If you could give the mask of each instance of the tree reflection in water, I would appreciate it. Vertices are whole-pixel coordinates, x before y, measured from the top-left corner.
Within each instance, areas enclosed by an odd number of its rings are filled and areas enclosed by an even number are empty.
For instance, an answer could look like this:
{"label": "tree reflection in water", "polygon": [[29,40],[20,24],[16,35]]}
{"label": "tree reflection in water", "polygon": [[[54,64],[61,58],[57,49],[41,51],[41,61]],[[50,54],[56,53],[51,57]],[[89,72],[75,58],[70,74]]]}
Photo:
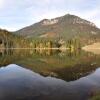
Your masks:
{"label": "tree reflection in water", "polygon": [[99,55],[95,55],[91,53],[88,53],[83,51],[77,50],[78,51],[62,50],[64,51],[59,50],[55,50],[47,49],[49,50],[37,49],[7,49],[3,49],[1,50],[0,51],[0,66],[3,66],[11,64],[16,64],[32,70],[35,72],[40,74],[46,77],[49,76],[55,77],[61,79],[68,81],[71,81],[76,80],[93,72],[96,68],[100,66],[100,57]]}

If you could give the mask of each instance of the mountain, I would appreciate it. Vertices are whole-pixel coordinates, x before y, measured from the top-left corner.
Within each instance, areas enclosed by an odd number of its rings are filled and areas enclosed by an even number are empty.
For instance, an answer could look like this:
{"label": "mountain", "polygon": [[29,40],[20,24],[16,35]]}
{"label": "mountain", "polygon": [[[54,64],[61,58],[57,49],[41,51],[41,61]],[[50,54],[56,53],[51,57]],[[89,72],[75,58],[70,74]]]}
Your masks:
{"label": "mountain", "polygon": [[81,38],[79,37],[85,38],[83,39],[94,37],[92,38],[96,37],[94,38],[100,38],[100,29],[96,27],[96,25],[95,24],[81,18],[77,16],[68,14],[67,15],[59,17],[52,19],[45,19],[39,22],[32,25],[19,30],[15,32],[16,34],[27,37],[28,38],[32,37],[37,38],[58,38],[69,39],[74,37]]}

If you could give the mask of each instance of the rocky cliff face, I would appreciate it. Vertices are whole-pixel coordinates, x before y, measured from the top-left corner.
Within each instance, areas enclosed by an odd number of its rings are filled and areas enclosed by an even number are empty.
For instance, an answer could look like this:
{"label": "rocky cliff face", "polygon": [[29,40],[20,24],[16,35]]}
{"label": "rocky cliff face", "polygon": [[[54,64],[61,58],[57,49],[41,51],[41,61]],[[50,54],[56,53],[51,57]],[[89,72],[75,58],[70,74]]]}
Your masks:
{"label": "rocky cliff face", "polygon": [[58,23],[58,20],[56,19],[45,19],[42,23],[42,25],[52,25]]}

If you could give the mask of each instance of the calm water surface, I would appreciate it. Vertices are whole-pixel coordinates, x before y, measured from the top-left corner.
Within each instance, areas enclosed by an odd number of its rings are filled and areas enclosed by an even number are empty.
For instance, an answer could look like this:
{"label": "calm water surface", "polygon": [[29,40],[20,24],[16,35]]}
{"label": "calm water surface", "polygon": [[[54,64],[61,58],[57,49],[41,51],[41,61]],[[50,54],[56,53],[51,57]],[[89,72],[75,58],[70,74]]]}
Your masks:
{"label": "calm water surface", "polygon": [[100,91],[100,67],[99,69],[100,63],[100,55],[96,55],[92,53],[88,53],[83,51],[62,51],[42,50],[0,50],[0,100],[76,100],[88,100],[91,95],[95,92]]}

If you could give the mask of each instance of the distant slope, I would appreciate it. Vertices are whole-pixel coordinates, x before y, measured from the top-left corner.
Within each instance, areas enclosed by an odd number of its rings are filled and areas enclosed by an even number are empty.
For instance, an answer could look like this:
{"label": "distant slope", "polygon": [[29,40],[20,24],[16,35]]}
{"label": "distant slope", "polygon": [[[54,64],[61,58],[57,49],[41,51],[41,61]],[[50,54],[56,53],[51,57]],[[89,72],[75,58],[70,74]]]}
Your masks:
{"label": "distant slope", "polygon": [[79,38],[88,39],[93,37],[94,38],[100,38],[100,29],[95,26],[96,25],[92,23],[77,16],[68,14],[67,15],[60,17],[52,19],[45,19],[41,21],[30,26],[24,28],[15,32],[15,33],[20,35],[23,36],[30,38],[30,37],[39,38],[57,38],[70,39],[74,37]]}
{"label": "distant slope", "polygon": [[22,37],[12,33],[13,32],[10,32],[6,30],[0,29],[0,49],[3,48],[23,48],[28,47],[28,44],[30,44],[26,41],[28,40],[26,40]]}
{"label": "distant slope", "polygon": [[0,29],[0,48],[8,48],[12,46],[14,37],[14,34],[11,33],[6,30]]}

